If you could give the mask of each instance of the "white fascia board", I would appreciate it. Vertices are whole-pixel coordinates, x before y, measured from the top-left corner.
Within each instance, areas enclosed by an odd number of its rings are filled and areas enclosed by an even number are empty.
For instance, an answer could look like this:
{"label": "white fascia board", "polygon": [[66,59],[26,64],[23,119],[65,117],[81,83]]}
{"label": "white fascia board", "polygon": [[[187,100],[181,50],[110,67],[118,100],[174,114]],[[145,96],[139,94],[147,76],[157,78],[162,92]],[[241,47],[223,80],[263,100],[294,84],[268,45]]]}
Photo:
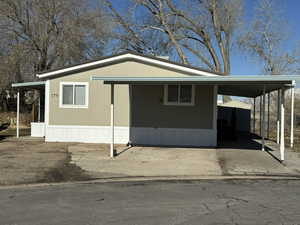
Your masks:
{"label": "white fascia board", "polygon": [[41,86],[45,85],[45,82],[43,81],[39,81],[37,82],[31,82],[17,83],[13,83],[12,85],[13,89],[15,87],[24,87],[37,86]]}
{"label": "white fascia board", "polygon": [[38,74],[36,75],[40,78],[45,78],[51,76],[57,75],[63,73],[85,68],[87,67],[99,65],[100,66],[103,64],[108,63],[119,60],[126,59],[133,59],[140,60],[144,62],[162,66],[167,67],[171,69],[179,70],[184,72],[191,73],[196,75],[209,76],[219,76],[219,75],[191,68],[166,62],[141,56],[139,56],[132,54],[128,53],[123,55],[122,55],[97,61],[80,65],[63,69],[58,70],[42,74]]}

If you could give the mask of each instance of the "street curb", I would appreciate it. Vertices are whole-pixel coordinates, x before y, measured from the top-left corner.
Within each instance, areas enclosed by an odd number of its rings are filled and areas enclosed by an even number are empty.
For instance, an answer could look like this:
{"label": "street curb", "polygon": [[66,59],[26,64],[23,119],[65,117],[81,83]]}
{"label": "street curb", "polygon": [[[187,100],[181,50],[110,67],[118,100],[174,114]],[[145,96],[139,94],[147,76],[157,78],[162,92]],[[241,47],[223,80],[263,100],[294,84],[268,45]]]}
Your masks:
{"label": "street curb", "polygon": [[279,180],[300,180],[300,176],[296,176],[274,175],[261,175],[257,176],[253,175],[231,175],[229,176],[172,176],[164,177],[160,176],[150,177],[124,177],[104,178],[92,179],[94,180],[80,181],[61,182],[53,183],[44,183],[26,184],[14,185],[0,186],[0,190],[13,189],[31,188],[40,187],[65,186],[73,185],[88,184],[112,183],[148,182],[193,182],[207,180],[207,181],[220,180]]}

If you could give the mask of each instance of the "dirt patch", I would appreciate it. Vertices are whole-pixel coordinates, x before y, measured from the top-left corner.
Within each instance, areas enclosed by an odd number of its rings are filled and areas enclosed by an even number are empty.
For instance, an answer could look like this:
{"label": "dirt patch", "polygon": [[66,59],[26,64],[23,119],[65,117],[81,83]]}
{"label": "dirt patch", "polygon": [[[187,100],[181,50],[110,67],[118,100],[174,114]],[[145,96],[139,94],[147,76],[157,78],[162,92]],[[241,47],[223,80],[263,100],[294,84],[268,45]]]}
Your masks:
{"label": "dirt patch", "polygon": [[85,172],[70,162],[71,157],[69,152],[67,150],[69,144],[63,143],[46,143],[42,140],[38,141],[26,141],[8,140],[6,139],[0,143],[0,185],[7,185],[24,184],[42,182],[59,182],[79,180],[85,180],[89,179]]}
{"label": "dirt patch", "polygon": [[[11,138],[16,136],[16,129],[12,128],[7,129],[2,131],[0,131],[0,141],[4,140],[8,138]],[[27,128],[23,127],[25,128],[20,128],[20,136],[29,136],[30,134],[30,128]]]}
{"label": "dirt patch", "polygon": [[294,150],[296,152],[300,153],[300,142],[296,142],[294,145],[293,151]]}
{"label": "dirt patch", "polygon": [[83,170],[79,167],[72,163],[71,162],[71,154],[67,153],[68,155],[66,160],[56,167],[49,170],[45,172],[44,177],[38,182],[45,182],[49,183],[54,182],[78,181],[90,180],[91,179],[89,175]]}

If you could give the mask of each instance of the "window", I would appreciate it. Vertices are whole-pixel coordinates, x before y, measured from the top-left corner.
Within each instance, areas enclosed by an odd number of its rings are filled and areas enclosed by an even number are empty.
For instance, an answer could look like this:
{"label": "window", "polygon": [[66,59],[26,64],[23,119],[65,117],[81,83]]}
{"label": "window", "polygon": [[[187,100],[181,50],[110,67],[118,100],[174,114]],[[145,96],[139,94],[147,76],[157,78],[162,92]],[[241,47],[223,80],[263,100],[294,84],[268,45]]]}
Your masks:
{"label": "window", "polygon": [[87,108],[88,106],[88,83],[86,82],[62,82],[60,85],[60,107],[67,108]]}
{"label": "window", "polygon": [[195,92],[195,88],[194,85],[165,85],[164,90],[164,104],[167,105],[194,105]]}

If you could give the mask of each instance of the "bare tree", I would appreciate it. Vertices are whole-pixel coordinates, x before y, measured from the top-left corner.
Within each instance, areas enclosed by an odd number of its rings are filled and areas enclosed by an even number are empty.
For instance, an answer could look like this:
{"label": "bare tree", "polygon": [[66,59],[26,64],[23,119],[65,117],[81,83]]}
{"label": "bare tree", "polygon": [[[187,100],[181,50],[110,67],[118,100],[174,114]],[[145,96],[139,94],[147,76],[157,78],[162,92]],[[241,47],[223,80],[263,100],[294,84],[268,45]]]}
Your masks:
{"label": "bare tree", "polygon": [[0,94],[4,92],[12,82],[17,82],[34,80],[37,72],[43,71],[59,67],[65,65],[76,63],[92,58],[103,55],[112,29],[109,18],[100,10],[89,6],[89,0],[28,0],[0,0]]}
{"label": "bare tree", "polygon": [[151,31],[145,30],[142,23],[151,24],[155,23],[151,17],[147,17],[139,16],[135,15],[135,9],[137,6],[134,1],[127,1],[132,4],[126,8],[123,13],[116,9],[110,0],[100,0],[101,6],[104,5],[113,19],[113,23],[116,25],[112,37],[116,40],[115,45],[112,51],[127,50],[133,50],[139,53],[146,54],[154,54],[166,51],[166,46],[168,41],[165,40],[159,32],[153,30]]}
{"label": "bare tree", "polygon": [[[262,73],[272,75],[276,75],[295,74],[299,73],[300,57],[299,46],[295,46],[295,48],[291,50],[287,48],[286,44],[290,33],[288,24],[284,17],[284,13],[282,10],[282,2],[274,0],[260,0],[255,10],[254,17],[249,26],[245,27],[246,31],[239,37],[239,44],[242,50],[256,57],[262,63],[263,67]],[[276,131],[275,127],[277,118],[277,94],[271,92],[270,105],[270,109],[271,131]],[[286,108],[287,114],[287,121],[290,121],[290,104],[287,104]],[[291,100],[289,92],[287,92],[286,103]],[[299,116],[300,111],[296,108],[295,113]],[[271,132],[271,136],[276,136],[275,133]],[[298,97],[296,94],[296,102],[299,101]],[[290,127],[288,122],[286,128]]]}
{"label": "bare tree", "polygon": [[121,41],[125,39],[126,41],[130,42],[129,48],[143,52],[155,54],[157,49],[153,48],[151,41],[147,41],[150,33],[155,33],[158,38],[162,41],[164,50],[172,53],[179,58],[182,63],[191,64],[190,56],[193,55],[197,60],[196,64],[203,66],[213,71],[223,73],[226,75],[230,74],[231,69],[230,62],[230,54],[233,41],[235,38],[235,32],[239,25],[243,7],[243,0],[185,0],[181,1],[169,0],[131,0],[131,8],[127,9],[126,13],[119,12],[113,5],[111,0],[102,0],[108,8],[116,21],[124,31],[125,36],[121,36]]}
{"label": "bare tree", "polygon": [[272,75],[283,74],[296,74],[299,70],[300,57],[299,46],[297,46],[293,51],[287,51],[286,44],[290,31],[289,33],[287,22],[284,18],[281,5],[279,1],[269,0],[260,0],[255,11],[255,16],[250,26],[246,27],[246,32],[240,36],[239,44],[242,49],[251,54],[258,57],[264,66],[263,73]]}
{"label": "bare tree", "polygon": [[[87,8],[87,1],[67,0],[0,0],[0,30],[4,40],[12,40],[10,44],[10,48],[6,50],[6,55],[10,56],[14,53],[16,49],[21,48],[21,51],[18,50],[23,56],[26,55],[26,64],[32,65],[32,72],[42,71],[50,69],[54,67],[81,61],[89,57],[90,54],[94,56],[95,52],[96,42],[101,43],[100,39],[105,41],[107,28],[107,21],[104,21],[104,16]],[[92,47],[94,54],[90,53]],[[96,37],[97,40],[90,40]],[[96,52],[99,55],[104,53]],[[102,37],[98,34],[101,33]]]}

